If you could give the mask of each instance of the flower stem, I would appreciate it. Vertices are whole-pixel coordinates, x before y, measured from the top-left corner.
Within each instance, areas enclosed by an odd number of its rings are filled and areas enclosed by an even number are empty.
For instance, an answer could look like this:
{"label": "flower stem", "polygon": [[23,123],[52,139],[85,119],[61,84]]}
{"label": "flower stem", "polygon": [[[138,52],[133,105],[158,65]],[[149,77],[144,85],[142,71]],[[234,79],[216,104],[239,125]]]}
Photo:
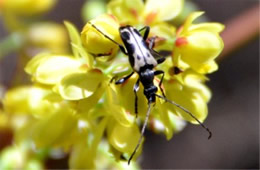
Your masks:
{"label": "flower stem", "polygon": [[0,60],[5,56],[12,52],[16,51],[21,48],[24,43],[24,39],[22,35],[18,33],[13,33],[9,35],[1,41],[0,42]]}
{"label": "flower stem", "polygon": [[259,35],[259,5],[257,5],[247,10],[238,16],[237,16],[226,23],[226,28],[221,35],[222,36],[224,41],[225,47],[221,55],[218,59],[221,60],[226,56],[243,45],[244,45],[254,38],[258,35]]}

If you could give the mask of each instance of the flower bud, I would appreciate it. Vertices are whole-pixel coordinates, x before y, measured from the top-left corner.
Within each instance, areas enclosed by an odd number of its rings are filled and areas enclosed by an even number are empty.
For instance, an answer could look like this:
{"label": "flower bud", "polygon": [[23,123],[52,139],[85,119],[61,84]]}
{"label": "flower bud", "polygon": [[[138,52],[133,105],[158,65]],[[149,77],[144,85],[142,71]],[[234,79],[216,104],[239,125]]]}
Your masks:
{"label": "flower bud", "polygon": [[[95,54],[98,55],[113,55],[117,51],[118,47],[119,46],[104,36],[105,35],[106,35],[115,41],[119,43],[120,43],[119,28],[119,24],[114,16],[110,15],[102,15],[90,21],[90,23],[87,23],[83,29],[81,33],[81,39],[83,43],[83,45],[89,53]],[[96,29],[91,24],[96,25],[94,26],[98,28]],[[98,29],[102,32],[101,34],[97,29]]]}

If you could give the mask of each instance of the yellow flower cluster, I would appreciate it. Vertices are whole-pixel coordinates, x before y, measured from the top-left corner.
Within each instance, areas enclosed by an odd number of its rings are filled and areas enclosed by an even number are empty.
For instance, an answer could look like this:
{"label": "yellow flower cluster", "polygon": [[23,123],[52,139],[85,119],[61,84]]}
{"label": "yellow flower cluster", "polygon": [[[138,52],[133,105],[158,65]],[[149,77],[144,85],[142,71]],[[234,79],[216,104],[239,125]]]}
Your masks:
{"label": "yellow flower cluster", "polygon": [[5,13],[15,13],[16,15],[29,16],[38,15],[47,11],[54,6],[57,0],[1,0],[0,5],[0,9]]}
{"label": "yellow flower cluster", "polygon": [[[36,56],[26,65],[25,70],[31,77],[35,85],[21,87],[8,92],[3,100],[5,112],[9,113],[25,115],[27,120],[21,124],[15,134],[16,141],[22,141],[26,139],[31,139],[36,148],[62,148],[64,152],[70,152],[69,164],[71,168],[106,168],[111,167],[124,168],[127,164],[122,158],[129,159],[137,144],[141,134],[139,128],[140,123],[145,119],[147,107],[147,100],[142,92],[143,87],[137,92],[138,100],[138,117],[135,119],[135,98],[133,90],[134,85],[138,78],[138,74],[134,74],[130,79],[121,85],[117,85],[111,80],[122,77],[132,71],[128,58],[121,53],[117,45],[102,35],[98,30],[88,23],[84,27],[80,35],[74,26],[68,22],[65,22],[71,40],[72,54],[64,55],[41,53]],[[111,0],[107,6],[109,12],[89,21],[106,35],[118,43],[122,44],[118,30],[121,25],[130,25],[139,29],[149,25],[151,29],[148,40],[156,36],[154,50],[159,52],[167,51],[166,61],[154,68],[166,72],[163,82],[163,89],[167,98],[179,104],[189,110],[202,122],[206,119],[208,112],[207,104],[211,97],[211,92],[204,83],[207,79],[206,74],[216,71],[218,67],[214,59],[219,55],[223,48],[223,42],[219,35],[225,26],[218,23],[204,23],[194,24],[194,20],[204,13],[198,12],[191,13],[181,27],[177,28],[170,22],[180,14],[184,5],[184,0],[132,0]],[[172,138],[173,134],[179,132],[185,125],[185,121],[196,124],[198,123],[193,118],[182,110],[158,98],[152,110],[148,125],[151,130],[158,133],[164,133],[168,140]],[[134,161],[129,167],[135,169],[139,167]],[[159,85],[160,78],[156,77],[154,81],[155,86]],[[141,148],[139,148],[134,158],[141,154]]]}

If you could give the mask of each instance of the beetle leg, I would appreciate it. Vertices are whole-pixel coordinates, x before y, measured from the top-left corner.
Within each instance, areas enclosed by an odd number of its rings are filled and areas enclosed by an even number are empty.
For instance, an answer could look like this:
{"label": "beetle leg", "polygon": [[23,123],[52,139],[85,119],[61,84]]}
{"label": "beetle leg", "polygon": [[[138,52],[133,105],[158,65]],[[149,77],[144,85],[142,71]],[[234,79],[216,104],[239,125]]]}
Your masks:
{"label": "beetle leg", "polygon": [[116,80],[118,76],[114,76],[110,79],[109,84],[114,83],[112,82]]}
{"label": "beetle leg", "polygon": [[155,41],[157,37],[158,36],[154,36],[150,38],[149,39],[148,48],[150,49],[154,49],[153,48],[155,44]]}
{"label": "beetle leg", "polygon": [[164,73],[165,75],[164,71],[160,70],[156,70],[155,72],[154,70],[154,75],[157,75],[162,74],[161,81],[160,79],[159,85],[160,91],[161,91],[163,96],[166,97],[164,92],[161,86],[164,78]]}
{"label": "beetle leg", "polygon": [[135,73],[133,72],[128,75],[116,81],[115,84],[122,84],[123,83],[128,79]]}
{"label": "beetle leg", "polygon": [[164,62],[166,58],[164,57],[157,59],[157,63],[159,64]]}
{"label": "beetle leg", "polygon": [[89,53],[95,57],[99,57],[110,56],[112,54],[110,53],[102,53],[104,54],[100,53],[99,54]]}
{"label": "beetle leg", "polygon": [[154,50],[153,49],[155,42],[156,38],[158,37],[156,36],[152,36],[154,37],[149,38],[148,47],[150,50],[150,51],[155,58],[160,58],[158,59],[157,60],[158,65],[159,64],[164,62],[166,58],[164,58],[166,57],[161,55],[161,54]]}
{"label": "beetle leg", "polygon": [[138,79],[134,86],[135,101],[135,113],[137,118],[138,110],[138,101],[137,92],[139,89],[139,85],[140,79]]}
{"label": "beetle leg", "polygon": [[145,30],[145,32],[143,38],[145,40],[145,42],[148,37],[150,31],[150,27],[148,26],[146,26],[142,28],[138,31],[140,32],[144,30]]}
{"label": "beetle leg", "polygon": [[118,45],[121,51],[122,52],[126,55],[128,55],[127,51],[126,50],[122,45]]}

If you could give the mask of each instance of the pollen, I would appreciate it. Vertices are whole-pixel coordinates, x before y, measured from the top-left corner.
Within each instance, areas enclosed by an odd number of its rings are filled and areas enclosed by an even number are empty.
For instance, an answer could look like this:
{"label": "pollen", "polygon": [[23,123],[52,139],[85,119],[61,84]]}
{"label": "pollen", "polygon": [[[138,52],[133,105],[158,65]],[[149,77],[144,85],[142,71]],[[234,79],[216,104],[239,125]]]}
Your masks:
{"label": "pollen", "polygon": [[97,73],[102,74],[102,71],[99,69],[93,69],[90,71]]}
{"label": "pollen", "polygon": [[136,18],[138,18],[138,14],[136,9],[131,8],[130,11],[131,14]]}
{"label": "pollen", "polygon": [[158,13],[154,11],[152,12],[147,15],[145,20],[146,24],[147,25],[148,25],[153,22],[153,21],[156,17]]}
{"label": "pollen", "polygon": [[188,44],[188,41],[186,37],[181,37],[177,38],[177,39],[175,43],[176,46],[178,47]]}

